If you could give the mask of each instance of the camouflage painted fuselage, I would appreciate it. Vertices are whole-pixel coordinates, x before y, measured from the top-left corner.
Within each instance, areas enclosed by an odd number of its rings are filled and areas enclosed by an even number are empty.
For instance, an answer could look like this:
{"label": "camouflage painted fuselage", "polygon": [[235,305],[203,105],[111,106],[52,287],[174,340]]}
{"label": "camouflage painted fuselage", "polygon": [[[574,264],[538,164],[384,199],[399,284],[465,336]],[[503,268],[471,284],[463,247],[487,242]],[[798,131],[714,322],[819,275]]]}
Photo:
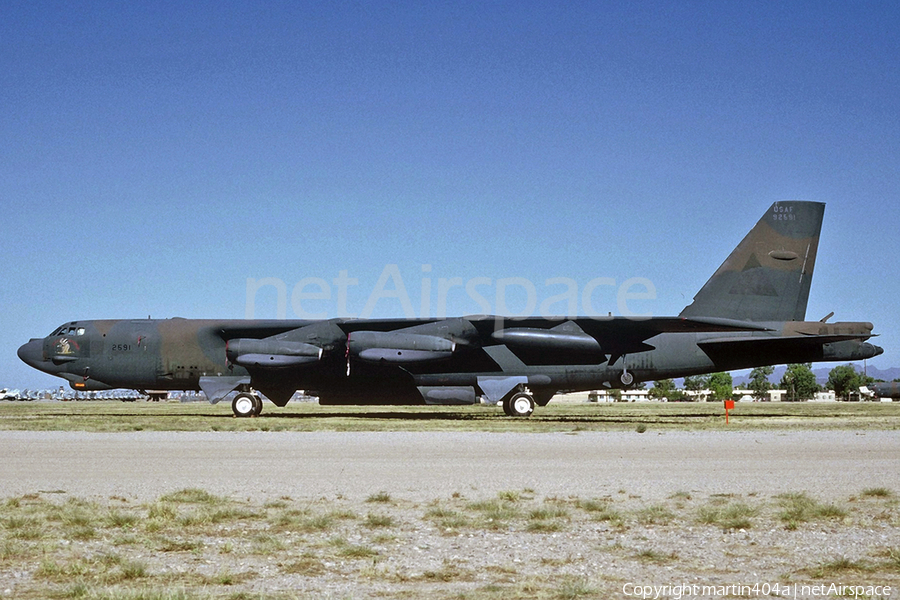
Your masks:
{"label": "camouflage painted fuselage", "polygon": [[622,387],[639,382],[784,363],[860,360],[878,355],[881,349],[866,342],[874,327],[868,322],[830,323],[804,321],[824,210],[822,203],[787,202],[774,204],[677,318],[511,318],[476,316],[447,319],[287,321],[191,320],[184,319],[75,321],[62,326],[45,338],[32,340],[19,349],[20,358],[35,368],[62,377],[78,390],[121,388],[164,390],[203,390],[214,403],[236,390],[259,390],[280,407],[299,389],[318,395],[322,403],[383,404],[468,404],[483,396],[495,402],[517,392],[529,394],[542,406],[557,392]]}

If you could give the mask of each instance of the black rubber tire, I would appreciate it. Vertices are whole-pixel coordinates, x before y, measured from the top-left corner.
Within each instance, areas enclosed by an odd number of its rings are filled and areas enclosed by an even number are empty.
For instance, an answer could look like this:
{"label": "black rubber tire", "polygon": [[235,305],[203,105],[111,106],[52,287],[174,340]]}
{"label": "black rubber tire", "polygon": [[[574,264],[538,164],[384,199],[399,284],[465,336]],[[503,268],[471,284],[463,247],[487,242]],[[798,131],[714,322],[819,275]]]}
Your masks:
{"label": "black rubber tire", "polygon": [[257,401],[253,395],[245,393],[242,393],[235,396],[232,402],[232,409],[235,417],[244,418],[255,416]]}
{"label": "black rubber tire", "polygon": [[535,406],[534,398],[530,394],[523,392],[517,392],[504,400],[504,410],[507,415],[514,417],[528,417],[533,413]]}

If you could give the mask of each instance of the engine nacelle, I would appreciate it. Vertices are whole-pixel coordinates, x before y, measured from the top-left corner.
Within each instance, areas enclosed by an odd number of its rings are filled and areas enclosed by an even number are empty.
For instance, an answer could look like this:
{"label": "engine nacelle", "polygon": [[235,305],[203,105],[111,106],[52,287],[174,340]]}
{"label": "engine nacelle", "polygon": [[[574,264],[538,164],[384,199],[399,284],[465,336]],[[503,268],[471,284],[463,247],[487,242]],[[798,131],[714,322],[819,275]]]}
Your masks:
{"label": "engine nacelle", "polygon": [[349,351],[351,356],[367,362],[384,362],[400,364],[428,362],[450,358],[457,347],[453,341],[437,336],[399,332],[357,331],[350,334],[348,338]]}
{"label": "engine nacelle", "polygon": [[226,343],[226,356],[229,361],[237,365],[245,367],[292,367],[316,362],[320,360],[324,350],[317,346],[305,343],[272,339],[253,339],[241,338],[230,340]]}
{"label": "engine nacelle", "polygon": [[583,332],[569,332],[522,327],[518,328],[508,328],[497,331],[492,334],[492,339],[512,347],[533,348],[546,351],[559,351],[576,352],[588,354],[602,354],[601,346],[595,338]]}

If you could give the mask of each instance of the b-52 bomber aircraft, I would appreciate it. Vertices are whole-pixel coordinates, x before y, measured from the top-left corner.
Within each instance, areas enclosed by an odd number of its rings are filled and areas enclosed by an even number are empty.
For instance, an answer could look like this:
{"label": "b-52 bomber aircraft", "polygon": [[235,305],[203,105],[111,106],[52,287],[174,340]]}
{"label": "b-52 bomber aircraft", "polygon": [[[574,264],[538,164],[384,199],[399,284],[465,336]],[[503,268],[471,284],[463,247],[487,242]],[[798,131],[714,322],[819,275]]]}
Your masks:
{"label": "b-52 bomber aircraft", "polygon": [[882,382],[871,384],[867,386],[872,394],[878,398],[887,398],[896,399],[900,398],[900,382],[895,381],[893,382]]}
{"label": "b-52 bomber aircraft", "polygon": [[98,320],[69,322],[42,339],[32,339],[18,350],[19,357],[34,368],[64,378],[76,391],[121,388],[164,390],[202,390],[213,404],[231,396],[235,416],[258,416],[262,407],[261,394],[282,408],[298,389],[318,396],[320,404],[451,405],[475,404],[479,397],[501,404],[507,416],[528,416],[559,392],[628,387],[636,382],[787,363],[860,360],[879,355],[883,349],[866,342],[872,335],[872,323],[804,321],[824,211],[822,203],[792,201],[773,204],[678,317],[605,317],[513,318],[478,316],[444,319],[218,320]]}

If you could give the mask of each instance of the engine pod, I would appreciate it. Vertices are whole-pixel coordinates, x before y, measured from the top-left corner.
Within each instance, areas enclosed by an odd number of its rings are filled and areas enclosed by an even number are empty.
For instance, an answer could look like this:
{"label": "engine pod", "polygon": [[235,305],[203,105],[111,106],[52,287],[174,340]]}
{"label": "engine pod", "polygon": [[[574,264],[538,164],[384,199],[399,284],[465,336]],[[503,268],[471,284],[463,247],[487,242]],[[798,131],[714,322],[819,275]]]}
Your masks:
{"label": "engine pod", "polygon": [[366,362],[384,362],[400,364],[409,363],[419,363],[450,358],[457,347],[453,341],[437,336],[399,332],[358,331],[351,333],[348,339],[348,346],[350,355]]}

